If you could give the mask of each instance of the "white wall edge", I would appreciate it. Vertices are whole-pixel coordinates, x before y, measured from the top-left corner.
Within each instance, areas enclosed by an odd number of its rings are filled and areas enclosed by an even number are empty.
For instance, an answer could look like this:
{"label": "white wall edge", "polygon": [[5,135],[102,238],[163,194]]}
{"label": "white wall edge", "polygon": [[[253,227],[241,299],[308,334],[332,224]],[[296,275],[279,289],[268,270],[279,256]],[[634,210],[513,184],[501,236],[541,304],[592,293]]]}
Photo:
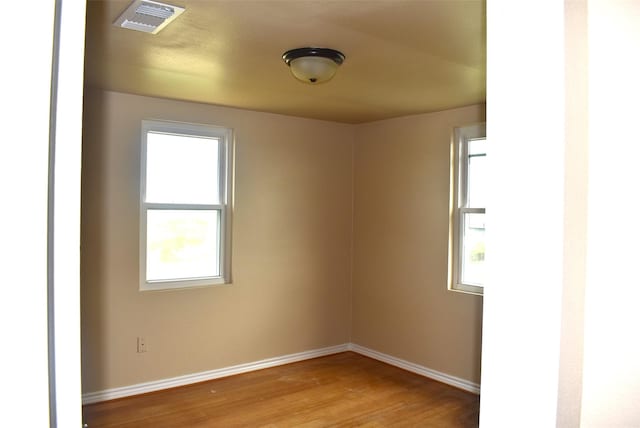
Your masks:
{"label": "white wall edge", "polygon": [[397,367],[449,385],[476,394],[480,394],[480,385],[476,383],[444,373],[395,357],[383,353],[352,343],[348,344],[348,350],[352,351]]}
{"label": "white wall edge", "polygon": [[330,347],[296,353],[233,366],[159,380],[83,394],[82,399],[82,404],[88,404],[136,395],[206,381],[248,372],[282,365],[343,352],[349,351],[349,344],[343,344]]}
{"label": "white wall edge", "polygon": [[388,364],[475,394],[480,394],[480,385],[472,382],[413,363],[352,343],[348,343],[330,347],[307,351],[223,368],[154,381],[82,394],[82,404],[89,404],[182,386],[229,376],[306,360],[348,351],[352,351]]}

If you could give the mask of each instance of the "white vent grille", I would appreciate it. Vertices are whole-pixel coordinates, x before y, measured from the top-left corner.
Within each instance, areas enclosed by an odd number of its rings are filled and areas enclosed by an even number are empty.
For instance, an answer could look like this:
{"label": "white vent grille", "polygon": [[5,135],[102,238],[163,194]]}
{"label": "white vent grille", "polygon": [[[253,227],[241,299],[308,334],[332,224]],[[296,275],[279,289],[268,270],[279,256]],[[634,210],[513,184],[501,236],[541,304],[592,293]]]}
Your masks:
{"label": "white vent grille", "polygon": [[179,7],[170,5],[150,0],[135,0],[118,18],[114,23],[115,26],[149,33],[156,34],[183,12],[186,9]]}

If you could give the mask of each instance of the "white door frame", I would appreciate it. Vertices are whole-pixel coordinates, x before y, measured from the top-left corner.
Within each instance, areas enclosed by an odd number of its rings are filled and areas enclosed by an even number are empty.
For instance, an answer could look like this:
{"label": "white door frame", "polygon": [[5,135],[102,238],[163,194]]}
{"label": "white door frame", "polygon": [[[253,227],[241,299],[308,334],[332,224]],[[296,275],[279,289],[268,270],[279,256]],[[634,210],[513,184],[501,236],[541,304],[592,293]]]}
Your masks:
{"label": "white door frame", "polygon": [[82,426],[81,387],[80,304],[80,217],[81,183],[82,121],[85,28],[86,2],[57,0],[55,13],[53,65],[51,75],[51,113],[50,140],[48,234],[48,292],[49,326],[50,425],[60,427],[78,427]]}

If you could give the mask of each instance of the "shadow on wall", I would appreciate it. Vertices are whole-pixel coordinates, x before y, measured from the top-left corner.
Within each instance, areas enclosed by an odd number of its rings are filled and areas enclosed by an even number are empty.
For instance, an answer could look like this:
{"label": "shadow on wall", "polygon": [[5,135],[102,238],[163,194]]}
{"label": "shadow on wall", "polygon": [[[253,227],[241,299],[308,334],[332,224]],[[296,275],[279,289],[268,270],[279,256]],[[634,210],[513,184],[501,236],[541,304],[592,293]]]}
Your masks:
{"label": "shadow on wall", "polygon": [[[85,103],[85,108],[83,120],[81,222],[81,330],[82,352],[82,382],[84,391],[86,385],[104,384],[107,375],[100,369],[105,367],[105,361],[107,342],[104,330],[106,326],[104,310],[105,306],[108,275],[106,267],[106,258],[105,243],[108,238],[104,226],[108,212],[104,196],[107,184],[106,163],[99,161],[107,156],[106,145],[91,139],[91,135],[107,135],[103,119],[105,113],[102,102]],[[96,99],[97,94],[85,90],[85,97],[90,96]],[[85,109],[90,105],[90,110]]]}

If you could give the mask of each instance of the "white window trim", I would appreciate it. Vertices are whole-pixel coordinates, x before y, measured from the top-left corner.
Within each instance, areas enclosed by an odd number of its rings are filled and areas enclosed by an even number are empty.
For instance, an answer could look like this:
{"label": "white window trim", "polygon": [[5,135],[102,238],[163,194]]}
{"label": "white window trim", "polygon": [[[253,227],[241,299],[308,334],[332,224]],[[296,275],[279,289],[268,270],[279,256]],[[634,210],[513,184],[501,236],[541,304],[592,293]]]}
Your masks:
{"label": "white window trim", "polygon": [[[143,120],[141,128],[141,144],[140,196],[139,287],[140,291],[152,291],[191,288],[225,284],[231,284],[231,224],[233,185],[233,133],[231,129],[217,126],[156,120]],[[147,215],[147,209],[195,209],[218,210],[220,214],[220,275],[213,277],[147,281],[146,277]],[[219,147],[220,170],[218,180],[220,188],[221,204],[146,203],[146,163],[147,135],[149,131],[171,134],[218,138],[220,142]]]}
{"label": "white window trim", "polygon": [[461,278],[461,257],[463,229],[464,225],[462,220],[465,213],[485,213],[485,208],[469,208],[465,206],[468,174],[466,161],[469,141],[475,139],[486,138],[486,123],[480,123],[463,127],[455,128],[451,148],[451,187],[449,241],[449,277],[448,286],[449,290],[474,294],[482,296],[484,287],[476,284],[462,283]]}

